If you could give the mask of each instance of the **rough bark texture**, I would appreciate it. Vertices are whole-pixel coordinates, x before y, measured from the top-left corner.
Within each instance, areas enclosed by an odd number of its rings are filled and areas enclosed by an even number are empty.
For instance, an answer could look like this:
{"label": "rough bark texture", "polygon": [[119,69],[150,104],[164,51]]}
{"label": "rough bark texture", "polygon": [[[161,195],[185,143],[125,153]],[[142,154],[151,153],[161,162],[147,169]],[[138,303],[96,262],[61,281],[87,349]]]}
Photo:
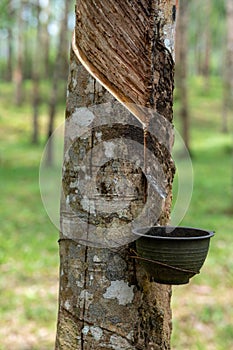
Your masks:
{"label": "rough bark texture", "polygon": [[[147,200],[151,187],[147,184],[140,167],[135,166],[136,162],[126,161],[113,156],[113,161],[105,162],[96,175],[98,191],[107,198],[107,204],[112,209],[114,205],[113,196],[120,196],[120,186],[116,186],[119,179],[132,180],[132,188],[137,187],[139,195],[127,210],[115,211],[113,215],[101,216],[95,207],[88,211],[83,206],[80,193],[75,184],[77,180],[81,183],[85,177],[91,178],[99,161],[111,151],[101,148],[95,158],[91,153],[98,146],[98,142],[104,144],[118,137],[120,146],[125,149],[125,154],[131,154],[128,145],[132,139],[155,155],[165,175],[166,198],[158,222],[164,224],[168,223],[171,203],[171,192],[174,167],[169,153],[170,149],[164,146],[171,143],[170,129],[167,130],[167,141],[161,130],[145,137],[143,129],[138,121],[132,121],[136,118],[123,106],[94,78],[87,72],[71,51],[71,57],[66,116],[65,150],[69,154],[65,158],[63,176],[63,192],[61,205],[60,266],[60,290],[56,350],[97,350],[101,349],[130,350],[143,349],[147,350],[170,349],[171,319],[170,300],[172,287],[154,283],[138,262],[131,258],[131,249],[134,249],[134,243],[116,248],[99,248],[94,244],[86,246],[76,237],[82,237],[86,232],[89,239],[102,234],[104,229],[116,228],[121,232],[127,223],[136,218]],[[91,62],[96,61],[96,55],[100,55],[95,67],[96,77],[103,80],[111,89],[114,84],[114,95],[123,96],[124,100],[151,107],[168,121],[172,121],[173,72],[174,64],[172,56],[173,43],[172,30],[175,18],[175,9],[173,1],[107,1],[77,1],[77,16],[76,39],[84,52],[89,37],[78,37],[91,29],[84,28],[87,22],[93,29],[90,35],[95,35],[97,25],[102,29],[102,34],[94,37],[89,50],[83,57]],[[117,49],[117,28],[124,25],[128,29],[130,17],[135,24],[124,38],[125,46]],[[93,118],[90,138],[90,125],[85,129],[85,121],[77,116],[81,108],[89,107]],[[129,53],[130,69],[122,74],[120,79],[114,75],[125,69],[121,60],[125,60],[127,47],[133,50]],[[90,152],[90,173],[79,165],[85,152]],[[96,49],[100,40],[105,40],[106,50],[102,54]],[[150,47],[150,57],[144,55],[144,46]],[[124,14],[125,22],[118,23],[119,13]],[[110,9],[100,18],[101,9]],[[153,207],[152,212],[148,209],[150,215],[161,207]],[[153,22],[148,29],[147,19]],[[133,125],[127,130],[130,120]],[[129,196],[134,197],[134,193],[128,192]],[[111,45],[115,52],[108,49]],[[82,136],[78,137],[82,128]],[[98,129],[101,118],[102,124]],[[169,49],[167,39],[171,45]],[[121,52],[124,57],[120,58]]]}
{"label": "rough bark texture", "polygon": [[83,1],[78,0],[76,8],[76,43],[81,57],[87,64],[97,78],[108,86],[117,98],[124,103],[134,103],[148,107],[153,107],[169,120],[171,116],[170,110],[172,105],[172,88],[167,86],[172,84],[172,59],[168,52],[174,49],[174,31],[175,1],[110,1],[106,0],[96,1],[89,0]]}

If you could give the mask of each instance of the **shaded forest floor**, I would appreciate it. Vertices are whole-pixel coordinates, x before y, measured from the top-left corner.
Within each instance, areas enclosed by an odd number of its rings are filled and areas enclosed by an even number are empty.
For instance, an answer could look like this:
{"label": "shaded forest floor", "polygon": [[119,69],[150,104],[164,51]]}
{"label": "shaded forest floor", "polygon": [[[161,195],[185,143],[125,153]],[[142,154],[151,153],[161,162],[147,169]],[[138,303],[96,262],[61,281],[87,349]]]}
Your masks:
{"label": "shaded forest floor", "polygon": [[[44,103],[41,107],[40,125],[41,129],[41,143],[36,146],[31,144],[32,109],[29,103],[31,87],[27,84],[27,100],[22,107],[14,107],[12,99],[13,91],[11,85],[1,83],[0,108],[0,220],[1,224],[0,229],[0,350],[49,350],[53,348],[57,310],[58,278],[58,231],[50,222],[41,202],[38,178],[40,161],[44,145],[45,132],[47,121],[47,107]],[[232,251],[233,201],[233,162],[232,135],[221,134],[221,117],[222,113],[221,96],[221,81],[212,78],[209,91],[205,91],[203,82],[199,77],[189,81],[191,124],[191,148],[193,157],[194,181],[193,195],[190,207],[182,223],[184,225],[216,230],[216,234],[212,241],[208,257],[200,275],[192,279],[190,285],[173,287],[173,327],[172,350],[222,350],[229,349],[233,342],[233,279],[232,275],[233,261]],[[57,125],[63,121],[65,105],[60,105],[57,120]],[[175,108],[175,123],[179,131],[179,123],[178,101]],[[45,83],[44,97],[47,94]]]}

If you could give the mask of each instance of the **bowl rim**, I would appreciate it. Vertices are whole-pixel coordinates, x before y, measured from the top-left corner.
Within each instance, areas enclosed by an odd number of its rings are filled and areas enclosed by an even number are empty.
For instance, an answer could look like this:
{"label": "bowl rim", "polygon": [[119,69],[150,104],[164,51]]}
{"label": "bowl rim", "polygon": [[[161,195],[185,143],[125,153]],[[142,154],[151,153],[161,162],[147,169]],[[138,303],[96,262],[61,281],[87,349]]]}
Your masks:
{"label": "bowl rim", "polygon": [[[165,226],[161,226],[155,225],[157,226],[146,226],[138,228],[133,228],[132,231],[137,237],[138,235],[138,239],[141,237],[166,240],[197,240],[210,238],[214,236],[215,235],[215,231],[208,230],[200,228],[181,226],[168,226],[170,225]],[[168,237],[165,237],[157,235],[149,235],[139,231],[143,231],[147,230],[148,231],[153,228],[171,229],[172,232],[176,229],[181,229],[192,230],[201,231],[207,235],[187,237],[189,236],[181,237],[172,236]]]}

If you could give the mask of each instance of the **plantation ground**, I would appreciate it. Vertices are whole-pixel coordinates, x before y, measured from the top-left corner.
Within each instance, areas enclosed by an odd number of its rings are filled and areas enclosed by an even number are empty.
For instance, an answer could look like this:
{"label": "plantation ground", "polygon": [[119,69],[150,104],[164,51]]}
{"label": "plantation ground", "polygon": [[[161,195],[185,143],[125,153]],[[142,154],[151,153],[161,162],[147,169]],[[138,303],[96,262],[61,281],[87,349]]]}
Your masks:
{"label": "plantation ground", "polygon": [[[189,285],[173,287],[173,320],[174,328],[172,340],[172,349],[177,350],[187,349],[192,350],[218,350],[231,349],[233,342],[233,302],[232,298],[233,288],[233,277],[232,273],[233,261],[232,250],[233,244],[232,231],[233,217],[233,159],[232,134],[227,135],[220,132],[222,111],[221,96],[221,85],[218,80],[212,79],[210,92],[205,92],[201,78],[190,82],[191,126],[194,181],[193,195],[190,207],[182,223],[187,226],[200,227],[216,231],[216,235],[212,239],[209,254],[205,264],[201,271],[201,274],[192,279]],[[232,123],[230,127],[232,133]]]}
{"label": "plantation ground", "polygon": [[[41,127],[41,142],[39,146],[30,145],[31,129],[30,85],[26,83],[27,99],[24,105],[19,108],[14,107],[12,99],[13,90],[9,84],[1,84],[0,113],[0,230],[0,350],[51,350],[54,344],[57,307],[58,277],[58,231],[50,222],[41,202],[38,181],[38,174],[45,133],[47,106],[42,104],[40,121]],[[233,261],[232,249],[233,203],[233,164],[232,135],[221,134],[221,82],[212,78],[210,91],[205,93],[203,80],[196,78],[189,81],[191,112],[192,158],[194,173],[194,186],[191,205],[182,223],[184,225],[216,230],[216,235],[212,240],[209,255],[200,275],[192,279],[190,284],[173,287],[173,325],[172,350],[221,350],[230,349],[233,343],[233,279],[232,275]],[[64,106],[59,106],[58,125],[63,119]],[[175,109],[175,121],[179,130],[178,102]]]}

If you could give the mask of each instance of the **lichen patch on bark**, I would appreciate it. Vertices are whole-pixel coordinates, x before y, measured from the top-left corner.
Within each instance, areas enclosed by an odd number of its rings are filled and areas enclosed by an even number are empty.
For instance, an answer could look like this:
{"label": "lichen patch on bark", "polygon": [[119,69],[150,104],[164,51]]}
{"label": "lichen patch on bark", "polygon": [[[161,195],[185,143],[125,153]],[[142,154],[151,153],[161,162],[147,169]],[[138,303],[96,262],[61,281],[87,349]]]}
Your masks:
{"label": "lichen patch on bark", "polygon": [[133,302],[134,296],[134,291],[133,293],[134,286],[129,286],[128,283],[124,282],[123,280],[119,281],[118,280],[116,281],[112,281],[110,286],[108,287],[106,291],[103,295],[104,298],[108,299],[112,299],[116,298],[118,301],[120,305],[126,305]]}

